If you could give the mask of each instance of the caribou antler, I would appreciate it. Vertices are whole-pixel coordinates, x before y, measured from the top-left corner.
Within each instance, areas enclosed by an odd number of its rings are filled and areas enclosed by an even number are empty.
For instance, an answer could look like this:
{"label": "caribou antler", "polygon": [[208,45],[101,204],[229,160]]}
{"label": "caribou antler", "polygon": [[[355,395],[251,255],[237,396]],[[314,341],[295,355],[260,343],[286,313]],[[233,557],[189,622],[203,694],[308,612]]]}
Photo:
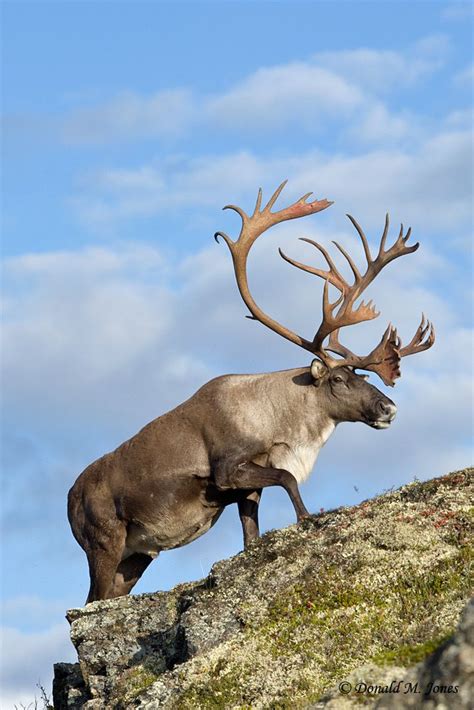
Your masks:
{"label": "caribou antler", "polygon": [[237,284],[242,298],[252,314],[252,318],[259,321],[280,335],[313,353],[312,343],[279,323],[263,312],[255,302],[249,290],[246,267],[248,254],[253,244],[262,233],[271,227],[281,222],[309,215],[324,210],[333,203],[325,199],[310,202],[306,201],[312,193],[307,193],[290,206],[277,212],[270,211],[288,181],[284,181],[277,189],[263,209],[261,209],[262,191],[260,187],[253,214],[249,216],[240,207],[233,205],[227,205],[222,209],[231,209],[237,212],[243,221],[239,237],[235,242],[226,233],[219,231],[213,234],[217,242],[219,236],[224,239],[231,252]]}
{"label": "caribou antler", "polygon": [[[390,248],[385,249],[389,225],[388,213],[376,258],[372,257],[366,236],[353,216],[347,215],[360,236],[367,263],[366,271],[362,275],[348,252],[338,242],[333,243],[347,260],[354,278],[351,286],[338,270],[325,248],[311,239],[301,238],[322,252],[328,266],[327,271],[295,261],[279,250],[282,258],[294,266],[324,279],[323,302],[323,319],[312,341],[306,339],[285,327],[263,312],[255,302],[249,290],[246,268],[248,254],[255,240],[265,231],[277,223],[315,213],[333,204],[326,199],[307,203],[307,199],[312,193],[307,194],[285,209],[272,213],[271,209],[285,185],[286,180],[277,189],[265,207],[261,210],[262,192],[260,188],[253,214],[249,216],[239,207],[230,204],[223,209],[234,209],[242,218],[242,227],[238,240],[233,242],[224,232],[216,232],[215,238],[222,237],[231,251],[239,292],[254,318],[279,334],[319,357],[330,368],[349,366],[372,371],[379,375],[385,384],[393,386],[396,378],[400,376],[400,358],[428,349],[434,344],[435,336],[433,325],[424,318],[408,346],[402,348],[396,329],[389,325],[377,346],[366,356],[358,356],[339,343],[339,328],[376,318],[379,314],[371,301],[355,306],[355,302],[385,266],[396,258],[417,251],[419,244],[406,246],[411,233],[411,228],[404,234],[403,224],[397,239]],[[341,293],[334,303],[329,302],[329,285],[333,286]],[[333,358],[327,351],[337,354],[340,358]],[[329,335],[328,345],[324,348],[324,342]]]}
{"label": "caribou antler", "polygon": [[[321,245],[311,240],[303,239],[317,248],[324,256],[329,268],[325,271],[295,261],[288,257],[280,250],[281,257],[298,268],[325,279],[323,294],[323,319],[313,339],[314,352],[330,367],[350,366],[372,371],[379,375],[385,384],[393,387],[395,379],[400,376],[400,359],[406,355],[428,349],[434,342],[435,336],[433,326],[423,318],[421,323],[409,345],[402,349],[396,329],[389,325],[376,348],[368,355],[363,357],[356,355],[339,342],[338,335],[341,327],[373,319],[379,315],[371,301],[366,304],[362,301],[358,307],[354,308],[355,302],[385,266],[398,257],[412,253],[418,249],[419,243],[407,247],[407,242],[411,234],[411,227],[405,233],[402,225],[397,239],[390,248],[385,249],[389,226],[389,215],[387,214],[378,252],[376,259],[372,257],[366,236],[358,223],[351,215],[347,215],[360,236],[367,263],[365,273],[361,274],[351,257],[343,247],[335,241],[334,244],[347,260],[354,277],[354,283],[350,286],[337,269],[329,255]],[[333,303],[329,303],[328,284],[335,286],[340,292],[340,297]],[[341,356],[342,359],[336,359],[327,354],[327,350]],[[324,349],[323,344],[329,334],[329,344]]]}

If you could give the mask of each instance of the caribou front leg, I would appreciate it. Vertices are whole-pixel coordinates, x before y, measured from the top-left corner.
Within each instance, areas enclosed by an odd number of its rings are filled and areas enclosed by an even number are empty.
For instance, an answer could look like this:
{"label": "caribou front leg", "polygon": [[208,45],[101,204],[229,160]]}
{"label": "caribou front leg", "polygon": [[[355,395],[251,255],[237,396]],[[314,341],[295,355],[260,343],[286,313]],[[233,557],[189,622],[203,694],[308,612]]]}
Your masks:
{"label": "caribou front leg", "polygon": [[258,489],[249,493],[248,495],[243,494],[243,496],[238,502],[238,509],[243,531],[244,545],[244,550],[248,549],[250,543],[259,536],[258,509],[261,496],[261,489]]}
{"label": "caribou front leg", "polygon": [[288,471],[283,469],[264,467],[252,462],[242,462],[237,465],[231,460],[225,460],[218,463],[214,469],[215,484],[218,490],[246,490],[253,491],[257,489],[272,486],[281,486],[286,490],[294,507],[298,522],[304,518],[309,517],[309,513],[304,505],[300,495],[296,478]]}

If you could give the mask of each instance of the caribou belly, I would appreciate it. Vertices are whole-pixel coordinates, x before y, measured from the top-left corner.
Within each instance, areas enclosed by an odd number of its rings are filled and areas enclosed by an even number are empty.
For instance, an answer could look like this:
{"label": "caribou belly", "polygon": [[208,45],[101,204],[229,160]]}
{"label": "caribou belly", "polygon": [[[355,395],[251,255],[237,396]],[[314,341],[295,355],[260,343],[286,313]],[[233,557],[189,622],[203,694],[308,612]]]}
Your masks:
{"label": "caribou belly", "polygon": [[158,523],[155,525],[149,521],[145,524],[135,522],[129,525],[126,541],[126,548],[122,560],[134,553],[144,553],[154,558],[162,551],[176,548],[188,544],[208,531],[217,521],[224,508],[207,510],[193,521],[186,524],[168,517],[167,524]]}

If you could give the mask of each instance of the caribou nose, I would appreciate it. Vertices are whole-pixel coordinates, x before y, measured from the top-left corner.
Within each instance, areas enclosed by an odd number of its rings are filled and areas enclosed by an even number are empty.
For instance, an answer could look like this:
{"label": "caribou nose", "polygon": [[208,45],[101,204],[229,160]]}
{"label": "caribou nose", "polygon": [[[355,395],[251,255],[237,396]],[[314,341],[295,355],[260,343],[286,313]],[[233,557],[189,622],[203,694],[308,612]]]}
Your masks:
{"label": "caribou nose", "polygon": [[395,417],[397,410],[396,405],[392,402],[381,400],[378,403],[378,408],[380,413],[385,416],[388,420],[392,421]]}

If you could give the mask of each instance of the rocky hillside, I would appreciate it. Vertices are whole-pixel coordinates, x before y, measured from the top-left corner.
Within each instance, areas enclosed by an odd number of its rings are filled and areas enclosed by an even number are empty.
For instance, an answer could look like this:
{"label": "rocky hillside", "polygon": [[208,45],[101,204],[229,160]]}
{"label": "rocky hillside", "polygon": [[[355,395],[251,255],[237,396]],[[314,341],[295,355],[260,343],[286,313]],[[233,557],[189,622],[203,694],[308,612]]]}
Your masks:
{"label": "rocky hillside", "polygon": [[[216,564],[206,580],[180,585],[169,592],[132,596],[68,611],[72,641],[78,652],[79,664],[55,664],[54,700],[56,709],[149,708],[188,710],[231,708],[347,708],[376,703],[381,707],[414,707],[425,692],[429,707],[468,707],[467,671],[474,671],[472,615],[465,617],[454,643],[450,639],[473,589],[472,568],[474,513],[474,470],[466,469],[423,483],[416,482],[354,507],[322,513],[298,525],[267,533],[246,552]],[[425,665],[415,665],[438,649]]]}

